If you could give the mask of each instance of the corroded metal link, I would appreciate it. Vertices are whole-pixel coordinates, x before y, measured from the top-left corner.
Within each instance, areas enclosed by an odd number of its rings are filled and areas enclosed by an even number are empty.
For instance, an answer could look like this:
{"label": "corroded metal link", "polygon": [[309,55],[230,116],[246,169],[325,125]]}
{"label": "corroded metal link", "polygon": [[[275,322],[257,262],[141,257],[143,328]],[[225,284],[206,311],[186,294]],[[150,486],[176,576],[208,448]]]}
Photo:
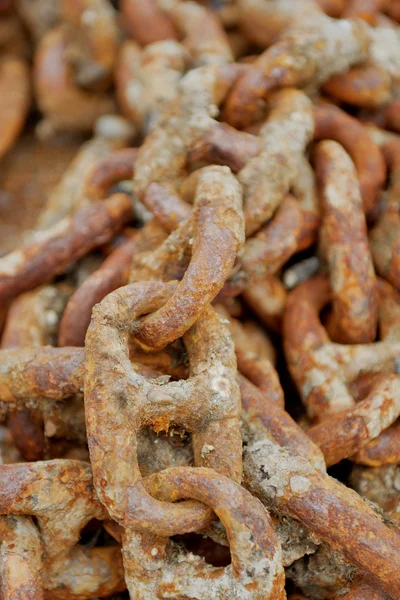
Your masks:
{"label": "corroded metal link", "polygon": [[[164,105],[177,97],[179,82],[188,66],[197,67],[204,65],[221,65],[232,62],[233,56],[228,37],[216,15],[205,7],[193,2],[183,2],[179,0],[173,0],[169,2],[148,2],[146,8],[141,0],[130,0],[121,6],[127,17],[128,27],[132,23],[137,34],[133,37],[141,44],[149,35],[148,41],[154,42],[141,49],[134,41],[126,41],[121,52],[116,75],[118,98],[123,110],[142,131],[147,132],[153,128]],[[184,37],[181,42],[175,41],[172,29],[172,22]],[[151,13],[151,28],[148,21],[145,26],[146,33],[140,30],[140,21],[150,16],[146,12]],[[170,35],[166,35],[168,27],[168,16],[171,21],[169,25]],[[151,38],[153,25],[155,29],[153,41]]]}
{"label": "corroded metal link", "polygon": [[341,345],[331,342],[325,329],[320,322],[319,313],[332,297],[328,280],[321,276],[316,276],[298,287],[289,294],[284,317],[284,340],[285,354],[290,371],[295,381],[304,403],[306,404],[309,417],[316,420],[321,420],[333,414],[354,406],[355,401],[347,386],[361,373],[381,371],[385,365],[396,371],[396,363],[400,349],[400,343],[383,341],[369,344]]}
{"label": "corroded metal link", "polygon": [[188,52],[194,67],[210,64],[220,65],[232,62],[233,58],[232,52],[227,35],[217,15],[207,7],[199,5],[199,3],[191,1],[173,0],[163,4],[162,0],[158,2],[176,27],[183,35],[182,43]]}
{"label": "corroded metal link", "polygon": [[[190,214],[190,205],[183,200],[179,192],[180,185],[186,176],[186,163],[188,154],[196,140],[216,126],[217,108],[222,102],[238,75],[246,69],[247,65],[232,64],[220,66],[210,65],[189,72],[179,81],[177,97],[164,106],[155,126],[146,138],[138,153],[133,181],[135,193],[145,205],[168,230],[173,231],[180,222]],[[174,144],[168,143],[173,138]]]}
{"label": "corroded metal link", "polygon": [[247,280],[261,280],[266,276],[275,274],[294,254],[312,245],[317,240],[317,231],[320,219],[316,206],[307,207],[304,201],[300,201],[288,194],[282,201],[271,221],[252,237],[248,239],[245,245],[241,265]]}
{"label": "corroded metal link", "polygon": [[146,279],[177,279],[176,271],[187,253],[191,253],[191,259],[174,295],[156,312],[145,317],[137,324],[136,338],[148,348],[159,349],[178,338],[194,323],[205,306],[212,301],[221,289],[230,272],[237,254],[244,242],[244,225],[240,186],[227,167],[214,166],[204,168],[198,178],[195,194],[193,213],[157,250],[134,260],[130,281],[140,281]]}
{"label": "corroded metal link", "polygon": [[43,600],[44,596],[42,589],[41,572],[42,568],[41,559],[42,550],[39,533],[28,516],[0,516],[0,554],[1,558],[0,575],[0,595],[5,600],[12,600],[26,598],[30,600]]}
{"label": "corroded metal link", "polygon": [[[29,545],[24,554],[26,568],[33,562],[36,579],[41,573],[44,595],[32,596],[35,600],[43,597],[56,599],[91,598],[108,595],[125,589],[121,556],[119,547],[87,548],[78,545],[81,529],[93,518],[101,520],[107,518],[107,514],[97,499],[92,485],[91,468],[87,463],[69,460],[55,460],[51,461],[22,464],[0,465],[0,471],[2,484],[0,490],[0,513],[4,515],[31,515],[36,517],[40,533],[40,541],[43,546],[44,553],[37,547],[39,540],[31,523],[25,517],[18,517],[14,525],[14,534],[19,544],[24,544],[24,532],[17,530],[23,527],[30,538],[25,540]],[[38,555],[43,557],[43,567],[36,572]],[[82,580],[82,569],[87,574]],[[9,517],[8,523],[12,524],[13,517]],[[7,549],[2,546],[1,550],[6,553]],[[17,570],[15,562],[13,566]],[[27,579],[26,584],[31,582]]]}
{"label": "corroded metal link", "polygon": [[[1,348],[36,347],[48,345],[55,341],[57,328],[60,316],[65,306],[71,291],[66,284],[57,286],[46,286],[21,295],[18,299],[13,302],[10,308],[1,341]],[[43,427],[43,417],[40,411],[24,407],[20,410],[12,411],[8,414],[8,426],[12,434],[14,442],[24,458],[30,461],[43,459],[44,455],[45,441]]]}
{"label": "corroded metal link", "polygon": [[[246,230],[247,240],[239,267],[242,272],[242,290],[250,279],[260,279],[267,274],[273,274],[295,253],[309,246],[315,241],[319,222],[319,211],[314,174],[304,155],[306,147],[311,138],[313,129],[313,118],[310,101],[301,91],[289,89],[276,93],[270,98],[268,119],[257,129],[258,137],[237,131],[225,124],[220,124],[197,140],[188,160],[226,163],[237,172],[238,179],[243,187]],[[291,189],[297,200],[287,194]]]}
{"label": "corroded metal link", "polygon": [[335,549],[340,550],[349,561],[357,566],[390,595],[396,594],[400,584],[400,575],[396,566],[400,558],[400,537],[398,532],[387,527],[370,507],[354,492],[313,467],[310,462],[299,454],[279,446],[273,441],[264,426],[258,423],[248,422],[247,443],[244,453],[244,477],[246,485],[251,492],[262,500],[268,508],[297,519],[321,539],[327,542]]}
{"label": "corroded metal link", "polygon": [[115,194],[103,202],[81,209],[71,217],[66,218],[44,232],[38,232],[35,237],[30,243],[0,259],[0,297],[2,301],[9,300],[24,292],[49,281],[56,275],[63,272],[67,268],[94,248],[111,240],[118,231],[133,218],[132,204],[130,198],[124,194]]}
{"label": "corroded metal link", "polygon": [[234,173],[239,172],[246,164],[248,160],[258,155],[261,149],[261,141],[255,134],[237,130],[226,123],[221,123],[216,123],[215,127],[196,140],[188,155],[188,161],[191,166],[196,166],[205,162],[212,164],[228,165]]}
{"label": "corroded metal link", "polygon": [[321,449],[324,455],[327,466],[334,464],[358,451],[372,439],[376,438],[400,416],[400,377],[393,375],[382,375],[381,380],[375,385],[367,398],[358,403],[355,407],[334,415],[320,424],[308,430],[307,433],[310,437]]}
{"label": "corroded metal link", "polygon": [[64,28],[60,26],[49,31],[41,41],[35,55],[34,76],[34,82],[38,104],[45,117],[42,127],[48,133],[53,133],[59,131],[90,131],[93,127],[96,119],[102,115],[115,112],[115,104],[112,98],[104,93],[97,93],[85,90],[77,86],[72,68],[68,63],[66,55],[68,46],[66,32]]}
{"label": "corroded metal link", "polygon": [[[9,600],[184,599],[215,600],[301,600],[330,598],[396,600],[400,589],[400,136],[364,123],[399,132],[400,68],[399,0],[14,0],[0,0],[0,156],[6,167],[0,217],[21,193],[21,206],[5,219],[7,253],[0,260],[0,399],[0,597]],[[40,168],[50,159],[49,183],[35,174],[36,159],[25,172],[26,156],[41,153]],[[84,142],[63,176],[55,158]],[[36,223],[27,208],[45,206]],[[22,245],[11,238],[18,228]],[[23,138],[12,148],[27,120]]]}
{"label": "corroded metal link", "polygon": [[62,19],[64,23],[67,46],[66,55],[67,60],[74,69],[75,79],[78,85],[87,88],[104,89],[109,87],[112,77],[112,72],[117,56],[119,41],[119,32],[117,24],[117,13],[107,0],[76,0],[72,2],[65,0],[61,0],[60,9]]}
{"label": "corroded metal link", "polygon": [[[80,531],[91,518],[105,518],[106,512],[97,499],[91,481],[91,466],[83,462],[67,460],[54,460],[23,464],[1,465],[2,485],[0,492],[0,510],[2,514],[26,514],[35,515],[40,521],[42,538],[46,546],[48,558],[55,559],[72,548],[79,540]],[[71,515],[74,504],[80,508],[71,520]],[[42,499],[38,503],[35,495]],[[60,504],[56,503],[57,497]]]}
{"label": "corroded metal link", "polygon": [[[189,529],[184,505],[163,504],[151,499],[143,486],[137,460],[137,432],[147,425],[158,431],[168,430],[170,425],[179,424],[192,433],[195,462],[197,466],[208,466],[237,480],[241,479],[241,439],[239,431],[240,397],[235,375],[236,363],[233,346],[228,332],[212,308],[206,308],[201,316],[184,337],[190,361],[189,379],[185,381],[151,381],[142,375],[131,365],[128,355],[128,338],[136,333],[138,317],[163,305],[174,292],[175,283],[144,282],[132,284],[110,294],[95,310],[86,339],[86,364],[85,401],[88,438],[96,490],[113,519],[126,526],[133,522],[135,528],[140,526],[145,528],[158,516],[159,527],[164,522],[164,535],[176,533],[181,521],[183,533]],[[119,430],[117,445],[114,433]],[[120,467],[115,469],[116,459]],[[198,527],[198,519],[193,529]]]}
{"label": "corroded metal link", "polygon": [[153,219],[140,230],[135,232],[134,236],[115,249],[95,272],[87,278],[71,297],[67,305],[60,323],[58,342],[58,346],[83,346],[87,329],[89,325],[93,307],[109,293],[121,286],[128,283],[131,269],[133,255],[154,249],[162,243],[166,237],[164,230]]}
{"label": "corroded metal link", "polygon": [[367,229],[356,172],[349,156],[341,146],[333,141],[324,141],[317,145],[314,156],[316,173],[319,184],[322,215],[322,221],[319,233],[319,242],[322,255],[327,262],[332,293],[332,311],[326,326],[332,340],[344,343],[361,343],[372,342],[376,335],[378,312],[378,298],[376,277],[368,244]]}
{"label": "corroded metal link", "polygon": [[[143,474],[143,469],[147,470],[150,466],[150,472],[154,471],[154,467],[157,463],[157,460],[152,460],[154,459],[149,460],[148,452],[154,453],[154,449],[150,447],[144,446],[146,447],[140,447],[140,454],[139,458],[141,470]],[[157,471],[164,466],[168,466],[168,459],[165,455],[158,464],[158,469],[156,466],[155,470]],[[207,522],[206,517],[209,514],[206,511],[202,520],[197,520],[199,528]],[[154,527],[159,529],[159,531],[162,531],[163,523],[157,521],[156,517],[154,517]],[[300,437],[303,436],[305,442],[310,446],[310,443],[306,435],[303,433],[297,427],[297,431],[300,432]],[[189,517],[193,517],[193,514],[191,515],[189,510],[188,518],[188,525],[191,522],[193,527],[193,521],[189,519]],[[279,434],[279,430],[280,426],[277,421],[276,430],[278,436]],[[162,439],[158,439],[159,445],[161,451],[161,443]],[[145,486],[147,487],[147,478],[144,481]],[[54,366],[54,370],[57,371],[57,366]],[[154,548],[154,546],[152,543],[151,547]],[[290,556],[294,555],[291,552]],[[296,434],[296,427],[294,431]],[[290,420],[288,416],[286,418]],[[143,442],[141,439],[141,445]],[[322,465],[321,461],[320,459],[321,467]],[[142,453],[145,451],[145,454]],[[284,541],[285,543],[285,536]],[[151,439],[150,442],[151,445]],[[164,446],[163,449],[164,452]],[[57,351],[60,352],[62,351]],[[293,425],[294,427],[294,422]],[[175,463],[175,458],[174,461]],[[205,511],[205,506],[204,509]],[[154,461],[154,465],[153,464]]]}
{"label": "corroded metal link", "polygon": [[151,43],[142,50],[134,40],[128,40],[123,43],[119,56],[115,74],[117,98],[123,112],[129,119],[145,133],[152,129],[164,104],[176,97],[178,89],[178,82],[184,73],[189,61],[189,56],[183,45],[172,39]]}
{"label": "corroded metal link", "polygon": [[288,27],[279,40],[258,57],[248,72],[242,75],[234,87],[226,102],[224,117],[229,124],[239,128],[243,128],[262,118],[266,95],[278,87],[304,87],[313,85],[317,88],[335,73],[344,71],[349,67],[365,60],[368,55],[369,39],[366,27],[359,21],[343,20],[337,21],[315,10],[297,21],[294,17],[293,27]]}
{"label": "corroded metal link", "polygon": [[[16,348],[0,350],[0,401],[12,405],[25,406],[27,402],[43,408],[55,401],[69,401],[76,396],[82,397],[84,381],[84,349],[71,347],[61,348],[45,347],[41,348]],[[156,379],[161,374],[181,378],[186,378],[187,374],[186,366],[178,361],[175,353],[165,351],[161,353],[147,353],[139,348],[130,345],[129,350],[131,360],[138,363],[137,367],[142,373]]]}
{"label": "corroded metal link", "polygon": [[98,160],[87,173],[85,179],[85,188],[84,192],[88,198],[92,201],[100,200],[105,198],[110,188],[121,181],[131,179],[134,171],[134,166],[138,151],[138,148],[122,148],[113,152]]}
{"label": "corroded metal link", "polygon": [[126,18],[126,26],[128,30],[139,43],[144,45],[163,40],[175,40],[178,32],[183,36],[182,45],[187,51],[195,67],[207,64],[224,64],[233,60],[232,52],[229,44],[227,35],[217,15],[206,7],[192,1],[172,0],[167,3],[156,0],[152,0],[148,2],[141,0],[125,0],[122,4],[122,11]]}
{"label": "corroded metal link", "polygon": [[[400,420],[397,420],[394,424],[365,446],[352,456],[352,460],[357,463],[372,466],[379,466],[385,464],[396,464],[400,463],[400,448],[399,444],[400,428]],[[379,323],[380,337],[383,341],[392,342],[398,342],[400,339],[400,297],[397,291],[388,283],[382,279],[378,279],[379,303]]]}
{"label": "corroded metal link", "polygon": [[168,540],[159,536],[159,530],[149,523],[148,533],[140,534],[129,528],[125,531],[124,561],[128,587],[133,597],[144,598],[167,594],[177,600],[185,595],[201,600],[206,600],[214,596],[226,600],[234,597],[258,600],[283,600],[286,596],[284,589],[284,577],[281,548],[270,518],[262,504],[230,479],[209,469],[181,467],[162,471],[148,478],[147,489],[162,500],[178,500],[184,498],[193,498],[206,504],[219,516],[229,538],[232,564],[224,568],[215,568],[196,558],[189,558],[186,553],[167,546]]}
{"label": "corroded metal link", "polygon": [[357,171],[364,208],[367,214],[372,210],[376,202],[378,194],[383,186],[386,178],[386,171],[384,158],[379,148],[371,139],[366,129],[362,124],[339,108],[329,104],[324,103],[315,107],[314,113],[315,119],[315,125],[314,138],[318,140],[327,139],[336,141],[343,146],[352,159]]}
{"label": "corroded metal link", "polygon": [[312,136],[314,124],[311,104],[308,98],[298,90],[290,89],[276,93],[271,99],[271,109],[268,118],[261,128],[259,134],[261,148],[258,154],[248,160],[246,164],[238,173],[238,179],[244,189],[244,207],[246,226],[246,236],[250,235],[259,229],[267,219],[271,217],[279,204],[295,182],[301,170],[303,153]]}
{"label": "corroded metal link", "polygon": [[[153,219],[151,223],[147,223],[142,230],[136,232],[120,247],[115,249],[95,273],[89,276],[85,282],[76,290],[67,306],[60,324],[59,339],[59,346],[83,346],[87,328],[89,325],[93,306],[100,301],[109,293],[128,282],[132,256],[157,247],[166,237],[162,228]],[[92,201],[103,199],[107,195],[109,188],[121,181],[132,177],[138,149],[134,148],[122,148],[108,154],[89,166],[86,173],[83,193],[84,197]]]}
{"label": "corroded metal link", "polygon": [[353,105],[365,108],[378,108],[386,105],[392,98],[391,79],[388,73],[382,68],[366,64],[359,67],[355,67],[346,73],[338,74],[330,78],[323,86],[323,91],[335,99]]}
{"label": "corroded metal link", "polygon": [[83,364],[84,350],[80,348],[55,348],[47,347],[42,349],[32,348],[17,348],[0,350],[0,398],[2,402],[21,404],[28,398],[34,401],[63,400],[82,393],[83,389]]}
{"label": "corroded metal link", "polygon": [[86,332],[90,322],[93,307],[109,293],[128,282],[133,253],[137,246],[137,239],[133,238],[114,250],[98,269],[78,288],[69,301],[60,323],[58,345],[62,347],[71,346],[79,347],[84,345]]}

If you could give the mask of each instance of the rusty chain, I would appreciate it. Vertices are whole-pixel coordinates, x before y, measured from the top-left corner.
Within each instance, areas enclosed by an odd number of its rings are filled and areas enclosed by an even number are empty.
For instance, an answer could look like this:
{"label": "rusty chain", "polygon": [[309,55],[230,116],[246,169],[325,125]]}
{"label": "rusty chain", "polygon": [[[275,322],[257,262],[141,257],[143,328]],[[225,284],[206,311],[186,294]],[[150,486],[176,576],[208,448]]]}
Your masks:
{"label": "rusty chain", "polygon": [[400,261],[399,199],[400,131],[400,3],[396,0],[41,0],[0,0],[0,527],[0,598],[6,600],[172,599],[267,600],[394,600],[400,596]]}

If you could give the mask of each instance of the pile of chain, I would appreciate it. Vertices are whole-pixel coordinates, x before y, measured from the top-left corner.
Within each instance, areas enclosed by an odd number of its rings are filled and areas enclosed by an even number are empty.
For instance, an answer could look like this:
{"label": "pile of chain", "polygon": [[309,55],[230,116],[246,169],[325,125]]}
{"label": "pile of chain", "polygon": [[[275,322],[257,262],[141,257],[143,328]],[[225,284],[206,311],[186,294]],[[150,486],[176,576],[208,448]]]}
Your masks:
{"label": "pile of chain", "polygon": [[0,599],[7,600],[165,599],[266,600],[290,599],[397,600],[400,591],[400,0],[81,0],[0,0],[0,329]]}

